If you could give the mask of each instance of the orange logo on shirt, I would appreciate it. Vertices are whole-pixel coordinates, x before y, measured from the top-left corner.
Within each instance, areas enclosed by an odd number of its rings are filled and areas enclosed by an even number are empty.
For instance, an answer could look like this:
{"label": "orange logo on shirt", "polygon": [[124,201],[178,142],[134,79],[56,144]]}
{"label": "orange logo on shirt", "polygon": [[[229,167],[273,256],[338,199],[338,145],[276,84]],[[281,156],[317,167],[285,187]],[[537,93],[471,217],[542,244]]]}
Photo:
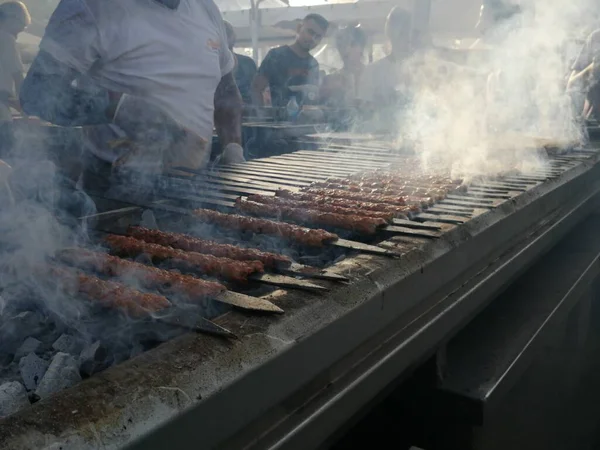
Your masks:
{"label": "orange logo on shirt", "polygon": [[208,47],[212,49],[217,51],[220,50],[221,46],[220,42],[212,40],[213,39],[208,39],[207,43]]}

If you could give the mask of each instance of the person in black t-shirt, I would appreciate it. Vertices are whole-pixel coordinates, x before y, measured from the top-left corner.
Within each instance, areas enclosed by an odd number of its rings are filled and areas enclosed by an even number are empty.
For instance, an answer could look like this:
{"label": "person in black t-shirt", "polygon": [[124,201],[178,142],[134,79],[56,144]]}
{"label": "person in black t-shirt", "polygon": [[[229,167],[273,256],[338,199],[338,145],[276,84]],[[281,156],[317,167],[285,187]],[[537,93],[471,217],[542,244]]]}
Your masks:
{"label": "person in black t-shirt", "polygon": [[253,80],[257,72],[257,66],[253,59],[247,56],[235,53],[233,50],[236,42],[236,35],[233,27],[229,22],[224,21],[226,31],[228,40],[228,46],[232,53],[235,60],[234,77],[244,103],[248,105],[252,103],[252,97],[251,88]]}
{"label": "person in black t-shirt", "polygon": [[293,93],[289,88],[290,86],[309,85],[319,86],[319,64],[310,53],[321,41],[327,30],[329,23],[325,18],[317,14],[308,14],[298,26],[296,41],[291,45],[287,45],[272,49],[267,54],[261,65],[252,85],[255,104],[264,105],[263,93],[268,85],[270,89],[272,106],[277,107],[285,106],[292,95],[296,95],[299,103],[303,101],[301,92]]}

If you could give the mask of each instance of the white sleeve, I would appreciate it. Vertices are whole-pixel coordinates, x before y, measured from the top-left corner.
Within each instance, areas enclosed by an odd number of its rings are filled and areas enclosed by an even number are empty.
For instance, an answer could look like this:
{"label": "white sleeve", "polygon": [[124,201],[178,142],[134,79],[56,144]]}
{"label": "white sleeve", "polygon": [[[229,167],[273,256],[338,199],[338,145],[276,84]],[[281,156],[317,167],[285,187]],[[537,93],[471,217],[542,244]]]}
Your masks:
{"label": "white sleeve", "polygon": [[49,20],[44,37],[40,44],[40,49],[46,51],[58,61],[82,73],[87,72],[96,61],[101,57],[100,36],[98,25],[94,14],[89,7],[86,0],[61,0],[59,4]]}

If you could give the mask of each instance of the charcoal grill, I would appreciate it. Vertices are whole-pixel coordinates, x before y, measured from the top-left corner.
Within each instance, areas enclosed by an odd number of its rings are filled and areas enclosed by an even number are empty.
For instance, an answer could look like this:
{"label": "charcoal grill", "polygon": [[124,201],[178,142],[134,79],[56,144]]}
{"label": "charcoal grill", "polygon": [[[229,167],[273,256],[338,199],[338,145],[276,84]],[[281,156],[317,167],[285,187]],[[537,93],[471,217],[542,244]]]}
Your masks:
{"label": "charcoal grill", "polygon": [[[349,282],[310,280],[330,290],[322,295],[307,295],[303,290],[281,289],[270,293],[270,299],[286,313],[279,316],[260,316],[232,310],[213,321],[240,337],[234,343],[203,335],[188,334],[170,341],[54,397],[7,418],[0,423],[0,448],[29,448],[54,444],[66,448],[116,447],[132,442],[153,429],[153,433],[136,443],[137,448],[183,448],[191,442],[202,442],[203,448],[314,448],[390,383],[429,355],[567,232],[597,207],[600,191],[600,151],[590,148],[551,158],[546,168],[472,183],[467,191],[454,194],[408,220],[394,225],[399,228],[364,242],[354,235],[340,260],[329,262],[328,272],[349,278]],[[165,200],[105,214],[115,228],[137,222],[144,210],[152,209],[161,228],[194,207],[207,206],[228,210],[237,196],[255,193],[271,194],[278,188],[296,189],[331,176],[344,176],[365,170],[384,169],[394,160],[389,150],[329,148],[325,151],[303,151],[203,172],[192,178],[164,178],[160,192]],[[401,255],[400,259],[365,252],[359,244],[385,249]]]}

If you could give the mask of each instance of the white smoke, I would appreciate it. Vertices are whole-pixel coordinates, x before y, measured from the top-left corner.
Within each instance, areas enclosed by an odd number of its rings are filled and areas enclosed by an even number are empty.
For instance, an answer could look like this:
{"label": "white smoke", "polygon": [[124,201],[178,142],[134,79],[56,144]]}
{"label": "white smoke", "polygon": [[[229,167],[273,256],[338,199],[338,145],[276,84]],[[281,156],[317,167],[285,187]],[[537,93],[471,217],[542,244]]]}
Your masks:
{"label": "white smoke", "polygon": [[468,67],[446,62],[437,57],[418,55],[407,62],[413,97],[411,105],[401,118],[399,125],[399,140],[418,148],[425,168],[436,162],[462,176],[495,174],[511,170],[532,168],[544,164],[543,152],[538,151],[545,145],[566,146],[581,139],[581,132],[569,99],[564,95],[569,70],[564,52],[565,44],[580,27],[580,20],[591,7],[590,0],[571,2],[567,0],[523,0],[520,5],[522,12],[503,22],[493,31],[494,39],[489,44],[490,50],[485,60]]}

